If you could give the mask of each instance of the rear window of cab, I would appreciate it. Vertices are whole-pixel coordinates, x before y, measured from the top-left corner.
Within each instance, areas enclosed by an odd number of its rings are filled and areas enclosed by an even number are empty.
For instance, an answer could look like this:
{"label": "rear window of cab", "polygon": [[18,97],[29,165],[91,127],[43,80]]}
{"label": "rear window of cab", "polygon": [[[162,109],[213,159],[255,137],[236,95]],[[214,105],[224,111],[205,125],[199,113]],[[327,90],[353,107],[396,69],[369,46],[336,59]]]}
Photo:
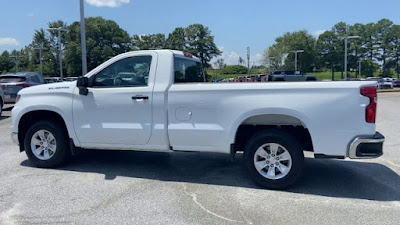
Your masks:
{"label": "rear window of cab", "polygon": [[174,83],[192,83],[205,82],[204,74],[203,71],[201,63],[192,59],[188,59],[180,57],[175,56],[174,59]]}

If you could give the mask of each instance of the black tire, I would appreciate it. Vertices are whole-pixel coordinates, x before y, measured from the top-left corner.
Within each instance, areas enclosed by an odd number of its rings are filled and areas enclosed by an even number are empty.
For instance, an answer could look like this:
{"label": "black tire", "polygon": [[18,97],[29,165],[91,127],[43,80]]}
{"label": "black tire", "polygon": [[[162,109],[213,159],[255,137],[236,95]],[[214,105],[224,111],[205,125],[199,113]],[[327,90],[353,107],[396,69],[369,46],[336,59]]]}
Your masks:
{"label": "black tire", "polygon": [[[261,131],[252,136],[246,145],[244,153],[244,163],[247,170],[250,176],[256,184],[268,189],[283,189],[288,187],[292,185],[302,176],[304,168],[304,156],[302,148],[298,141],[293,136],[288,133],[278,129],[269,129],[267,130]],[[270,179],[260,174],[257,170],[254,164],[254,157],[256,153],[257,149],[267,143],[276,143],[284,147],[289,153],[292,159],[290,171],[283,177],[279,179]]]}
{"label": "black tire", "polygon": [[[59,166],[65,163],[69,160],[71,156],[71,152],[68,139],[68,134],[65,130],[61,125],[54,121],[42,120],[44,121],[39,121],[33,124],[28,130],[26,134],[24,139],[24,143],[25,151],[29,159],[36,167],[43,168],[51,168]],[[33,135],[40,130],[46,130],[52,133],[52,134],[56,140],[56,150],[54,154],[51,158],[47,160],[43,160],[38,158],[33,154],[30,143]]]}

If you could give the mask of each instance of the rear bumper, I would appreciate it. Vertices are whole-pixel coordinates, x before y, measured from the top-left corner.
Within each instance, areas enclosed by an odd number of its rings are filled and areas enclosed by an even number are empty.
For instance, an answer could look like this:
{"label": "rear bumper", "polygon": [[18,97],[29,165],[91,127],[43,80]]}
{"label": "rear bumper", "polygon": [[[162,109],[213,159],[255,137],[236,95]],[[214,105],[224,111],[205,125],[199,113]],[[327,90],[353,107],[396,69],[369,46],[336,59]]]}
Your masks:
{"label": "rear bumper", "polygon": [[375,135],[367,136],[359,136],[353,139],[350,143],[347,156],[352,159],[377,158],[383,154],[383,143],[385,139],[383,135],[381,133],[377,132],[376,131]]}
{"label": "rear bumper", "polygon": [[15,144],[19,145],[18,134],[17,132],[12,132],[11,135],[12,140]]}
{"label": "rear bumper", "polygon": [[7,103],[15,103],[17,95],[18,94],[14,94],[4,93],[4,102]]}

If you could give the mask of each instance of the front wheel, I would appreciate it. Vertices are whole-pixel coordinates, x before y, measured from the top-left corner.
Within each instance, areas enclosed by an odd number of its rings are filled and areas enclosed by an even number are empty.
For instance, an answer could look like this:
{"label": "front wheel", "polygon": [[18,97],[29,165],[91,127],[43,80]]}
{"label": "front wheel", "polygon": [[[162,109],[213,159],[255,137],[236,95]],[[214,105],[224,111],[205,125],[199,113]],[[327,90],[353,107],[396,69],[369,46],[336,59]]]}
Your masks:
{"label": "front wheel", "polygon": [[66,131],[56,122],[52,121],[38,121],[31,126],[28,130],[25,136],[24,143],[25,150],[28,157],[31,162],[37,167],[49,168],[58,166],[66,162],[70,158],[71,154],[68,142],[68,135]]}
{"label": "front wheel", "polygon": [[304,157],[302,148],[298,141],[291,135],[279,129],[268,129],[255,134],[247,143],[244,154],[244,160],[245,166],[251,177],[258,185],[270,189],[283,189],[295,183],[302,175],[304,167]]}

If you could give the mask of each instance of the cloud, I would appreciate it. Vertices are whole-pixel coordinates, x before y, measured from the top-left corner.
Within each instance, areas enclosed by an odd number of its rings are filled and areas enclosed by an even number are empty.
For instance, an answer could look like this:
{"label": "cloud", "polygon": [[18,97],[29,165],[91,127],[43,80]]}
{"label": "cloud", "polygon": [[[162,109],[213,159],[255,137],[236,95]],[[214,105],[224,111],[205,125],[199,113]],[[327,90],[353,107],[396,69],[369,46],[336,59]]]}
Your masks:
{"label": "cloud", "polygon": [[[221,46],[222,47],[218,47],[223,53],[221,56],[215,57],[210,61],[210,64],[214,67],[216,66],[214,65],[213,65],[218,59],[223,58],[225,63],[228,65],[238,65],[239,60],[239,56],[240,57],[246,61],[247,64],[247,55],[241,55],[234,51],[229,51],[225,50],[225,48]],[[250,66],[256,65],[261,65],[263,62],[263,54],[259,53],[254,54],[256,55],[251,55],[250,58]]]}
{"label": "cloud", "polygon": [[316,37],[317,38],[323,33],[327,30],[317,30],[313,32],[312,31],[312,35]]}
{"label": "cloud", "polygon": [[14,38],[0,38],[0,46],[18,46],[19,44],[19,42]]}
{"label": "cloud", "polygon": [[31,13],[27,13],[26,16],[29,17],[33,17],[34,15],[34,13],[30,12]]}
{"label": "cloud", "polygon": [[117,7],[123,4],[127,4],[131,1],[129,0],[86,0],[86,4],[87,3],[90,5],[97,7]]}

